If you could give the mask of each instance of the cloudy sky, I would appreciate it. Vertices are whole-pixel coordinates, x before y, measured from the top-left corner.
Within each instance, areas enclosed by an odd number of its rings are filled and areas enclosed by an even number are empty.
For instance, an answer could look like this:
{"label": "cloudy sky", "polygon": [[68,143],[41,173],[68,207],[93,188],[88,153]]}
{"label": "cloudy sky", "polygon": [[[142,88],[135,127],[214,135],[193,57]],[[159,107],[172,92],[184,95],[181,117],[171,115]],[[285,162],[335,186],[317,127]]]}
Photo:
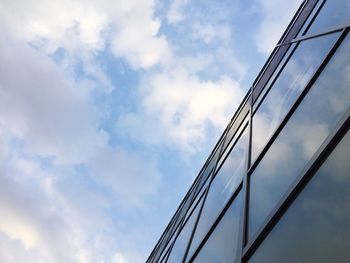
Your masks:
{"label": "cloudy sky", "polygon": [[299,5],[301,1],[263,0],[224,0],[218,1],[200,0],[86,0],[82,1],[62,0],[0,0],[0,261],[4,263],[15,262],[106,262],[118,263],[144,262],[243,97]]}

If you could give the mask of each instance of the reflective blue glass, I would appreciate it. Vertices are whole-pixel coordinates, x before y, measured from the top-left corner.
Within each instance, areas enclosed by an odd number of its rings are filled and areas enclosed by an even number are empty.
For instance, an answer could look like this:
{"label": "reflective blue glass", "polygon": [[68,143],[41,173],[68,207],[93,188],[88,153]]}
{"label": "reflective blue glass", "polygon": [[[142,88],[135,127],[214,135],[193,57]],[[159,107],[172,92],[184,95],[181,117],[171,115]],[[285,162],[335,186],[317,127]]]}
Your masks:
{"label": "reflective blue glass", "polygon": [[216,227],[208,239],[203,246],[193,262],[204,263],[233,263],[234,259],[236,258],[238,246],[239,230],[240,220],[242,209],[242,200],[241,193],[239,193],[224,215],[221,219]]}
{"label": "reflective blue glass", "polygon": [[298,47],[286,65],[262,103],[254,115],[253,118],[252,151],[252,160],[255,160],[258,155],[289,110],[318,68],[339,36],[339,32],[334,34],[323,37],[304,41]]}
{"label": "reflective blue glass", "polygon": [[343,263],[349,262],[350,256],[350,211],[349,207],[350,197],[350,133],[348,133],[329,157],[316,173],[311,180],[269,234],[248,262],[251,263],[278,263],[282,262],[287,263],[307,263],[311,262],[324,263],[332,262]]}
{"label": "reflective blue glass", "polygon": [[248,129],[245,130],[240,137],[215,177],[212,182],[198,223],[190,249],[189,255],[191,256],[214,222],[226,204],[237,188],[244,174],[245,168],[246,153],[248,144]]}
{"label": "reflective blue glass", "polygon": [[321,33],[333,28],[343,26],[350,23],[350,0],[327,0],[316,18],[307,33],[308,34]]}
{"label": "reflective blue glass", "polygon": [[249,238],[253,235],[262,224],[262,223],[278,202],[291,184],[301,172],[303,168],[307,163],[346,112],[350,109],[350,39],[348,36],[339,48],[337,52],[326,67],[312,87],[286,125],[254,171],[250,178],[249,229]]}
{"label": "reflective blue glass", "polygon": [[199,211],[201,206],[201,202],[200,201],[185,224],[177,237],[170,253],[171,253],[169,257],[167,262],[170,263],[176,263],[181,262],[184,256],[191,234],[193,230],[194,225],[198,216]]}

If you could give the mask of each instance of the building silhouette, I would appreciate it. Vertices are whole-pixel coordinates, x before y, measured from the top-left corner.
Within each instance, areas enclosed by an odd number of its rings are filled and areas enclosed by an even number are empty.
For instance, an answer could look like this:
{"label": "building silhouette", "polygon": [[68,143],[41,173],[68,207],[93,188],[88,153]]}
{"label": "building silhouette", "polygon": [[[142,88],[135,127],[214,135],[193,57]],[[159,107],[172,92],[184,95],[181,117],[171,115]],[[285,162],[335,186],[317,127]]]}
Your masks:
{"label": "building silhouette", "polygon": [[350,52],[350,0],[311,0],[303,2],[216,145],[146,262],[216,262],[278,263],[285,262],[350,262]]}

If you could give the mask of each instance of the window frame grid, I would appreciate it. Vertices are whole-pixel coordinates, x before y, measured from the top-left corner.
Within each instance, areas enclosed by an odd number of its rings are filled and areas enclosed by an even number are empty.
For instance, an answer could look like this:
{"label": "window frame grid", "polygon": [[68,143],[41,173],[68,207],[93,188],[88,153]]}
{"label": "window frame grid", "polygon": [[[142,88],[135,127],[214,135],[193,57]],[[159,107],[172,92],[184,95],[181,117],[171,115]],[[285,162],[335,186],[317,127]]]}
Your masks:
{"label": "window frame grid", "polygon": [[350,109],[348,109],[341,119],[328,136],[303,169],[302,171],[296,178],[271,212],[264,222],[263,225],[249,242],[244,249],[242,258],[243,262],[248,262],[251,255],[257,250],[259,246],[282,217],[284,213],[289,207],[307,184],[318,169],[332,152],[333,150],[341,140],[345,134],[350,130]]}
{"label": "window frame grid", "polygon": [[[343,30],[341,34],[314,75],[306,86],[277,129],[256,159],[255,163],[252,165],[248,171],[248,193],[250,189],[250,179],[255,169],[277,137],[280,133],[288,121],[300,104],[305,96],[309,91],[318,77],[331,59],[341,44],[348,34],[349,28]],[[275,224],[274,223],[275,213],[278,212],[281,207],[284,203],[288,201],[288,197],[293,191],[293,187],[297,185],[294,182],[293,184],[279,201],[274,208],[269,214],[257,231],[247,243],[243,250],[243,258],[247,258],[247,256],[253,252],[251,252],[264,237]],[[320,149],[327,147],[328,143],[330,142],[330,138],[334,137],[337,131],[333,131],[322,144],[319,149],[307,163],[305,167],[312,166],[313,162],[317,159],[316,156],[320,155]],[[303,172],[297,177],[296,181],[300,181],[303,177],[307,175],[304,168]],[[345,120],[343,119],[342,123],[347,123],[349,117],[350,111],[348,111]],[[249,208],[249,195],[246,204],[248,210]],[[248,221],[245,221],[245,228],[248,229]],[[334,129],[339,128],[339,125]]]}
{"label": "window frame grid", "polygon": [[[219,160],[218,160],[214,169],[214,171],[209,179],[210,181],[208,186],[206,190],[205,196],[196,221],[187,247],[185,253],[184,257],[182,262],[186,262],[186,261],[190,247],[192,243],[198,224],[200,218],[204,207],[206,202],[206,199],[210,190],[210,187],[212,183],[220,169],[224,161],[222,162],[220,168],[216,169],[219,162]],[[249,126],[249,122],[245,124],[245,123],[247,119],[243,118],[243,121],[237,126],[235,131],[234,134],[230,140],[230,141],[235,139],[235,141],[226,157],[224,157],[226,161],[229,154],[234,148],[244,132]],[[223,208],[215,219],[213,223],[209,228],[207,233],[204,235],[203,240],[199,243],[198,247],[194,250],[193,254],[189,260],[193,260],[195,255],[198,254],[199,251],[201,247],[201,244],[207,236],[210,231],[210,230],[217,221],[220,216],[220,215],[227,205],[225,203],[224,208]],[[240,135],[239,133],[236,139],[235,137],[238,132],[239,132],[240,126],[246,124],[245,125],[247,126],[240,131]],[[220,159],[222,156],[224,151],[229,146],[229,142],[226,148],[225,149],[222,147],[220,155]],[[241,186],[242,182],[240,182],[232,195],[234,195],[239,187]],[[232,196],[231,196],[227,202],[230,202]],[[226,138],[226,136],[224,140],[225,142]]]}
{"label": "window frame grid", "polygon": [[[285,116],[282,120],[280,124],[279,124],[271,135],[264,147],[263,147],[255,160],[251,165],[248,171],[249,177],[253,173],[255,169],[259,164],[261,160],[269,149],[288,121],[298,107],[301,102],[305,96],[312,87],[312,86],[329,61],[331,59],[345,37],[347,33],[348,29],[343,29],[340,35],[328,52],[325,58],[317,69],[314,74],[305,86],[302,91]],[[300,43],[303,41],[301,39]]]}

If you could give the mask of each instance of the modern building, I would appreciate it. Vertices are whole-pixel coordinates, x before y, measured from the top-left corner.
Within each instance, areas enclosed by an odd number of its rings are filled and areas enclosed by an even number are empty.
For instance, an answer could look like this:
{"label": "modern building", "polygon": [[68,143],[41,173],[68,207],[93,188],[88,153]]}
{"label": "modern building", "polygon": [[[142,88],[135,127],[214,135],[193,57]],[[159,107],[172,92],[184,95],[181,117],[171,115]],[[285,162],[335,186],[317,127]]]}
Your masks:
{"label": "modern building", "polygon": [[146,262],[185,262],[216,263],[237,262],[258,263],[350,262],[350,51],[350,0],[309,0],[303,2],[233,117]]}

